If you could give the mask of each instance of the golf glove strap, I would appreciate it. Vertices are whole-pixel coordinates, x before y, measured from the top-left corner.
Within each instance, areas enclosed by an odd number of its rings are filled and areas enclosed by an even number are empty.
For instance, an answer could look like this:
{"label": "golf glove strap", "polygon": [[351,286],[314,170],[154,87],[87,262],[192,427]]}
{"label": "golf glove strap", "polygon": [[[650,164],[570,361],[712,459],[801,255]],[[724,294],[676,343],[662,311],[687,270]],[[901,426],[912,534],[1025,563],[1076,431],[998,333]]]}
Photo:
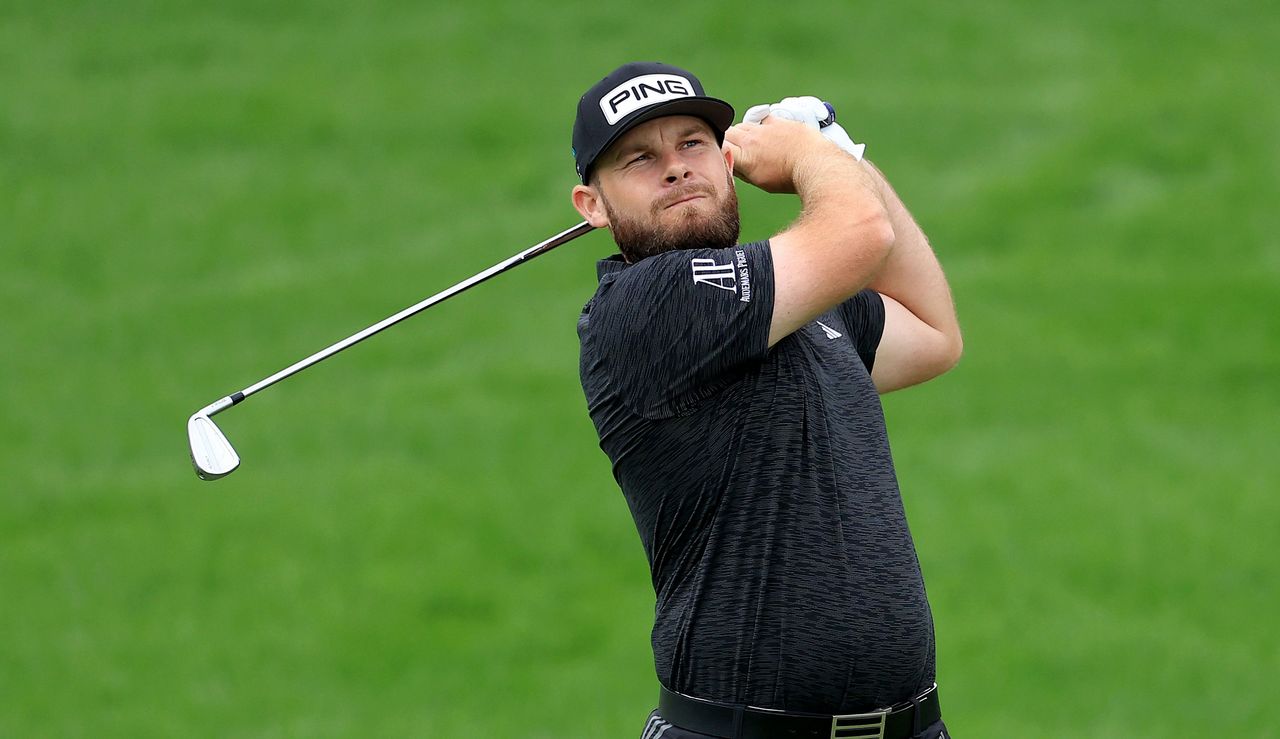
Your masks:
{"label": "golf glove strap", "polygon": [[816,97],[809,96],[783,98],[779,103],[752,106],[745,112],[743,120],[750,123],[759,123],[769,116],[800,122],[816,130],[820,130],[823,136],[861,162],[866,145],[854,143],[842,126],[834,121],[823,128],[819,123],[830,115],[826,105]]}

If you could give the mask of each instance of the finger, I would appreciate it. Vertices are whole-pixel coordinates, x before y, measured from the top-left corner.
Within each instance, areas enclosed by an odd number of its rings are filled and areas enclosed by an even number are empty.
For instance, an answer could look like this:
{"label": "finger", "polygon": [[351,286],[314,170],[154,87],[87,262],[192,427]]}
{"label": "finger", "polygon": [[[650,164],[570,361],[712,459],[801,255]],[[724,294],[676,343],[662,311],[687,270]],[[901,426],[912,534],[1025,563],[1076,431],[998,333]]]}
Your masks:
{"label": "finger", "polygon": [[778,104],[788,108],[808,110],[812,111],[816,114],[821,113],[824,106],[822,101],[816,97],[812,96],[796,96],[784,98]]}
{"label": "finger", "polygon": [[[779,115],[777,110],[773,110],[769,117],[765,118],[761,123],[755,125],[763,126],[786,125],[794,125],[798,123],[803,126],[803,123],[795,119],[794,115],[783,114]],[[746,124],[738,124],[741,125],[748,125]]]}
{"label": "finger", "polygon": [[770,107],[770,117],[786,120],[803,122],[803,117],[796,112],[780,105],[775,104]]}
{"label": "finger", "polygon": [[772,106],[772,109],[786,109],[800,116],[806,124],[810,124],[810,116],[819,128],[834,122],[834,111],[824,102],[813,96],[787,97]]}
{"label": "finger", "polygon": [[811,113],[817,120],[821,121],[828,117],[828,110],[826,104],[818,98],[813,96],[803,96],[796,98],[798,104],[805,110]]}
{"label": "finger", "polygon": [[751,106],[744,114],[742,121],[752,123],[758,123],[769,115],[770,106],[766,104]]}
{"label": "finger", "polygon": [[728,128],[725,133],[725,140],[733,143],[738,146],[742,145],[744,139],[753,128],[757,128],[761,124],[751,123],[741,123]]}
{"label": "finger", "polygon": [[817,131],[820,127],[818,121],[807,108],[794,107],[790,107],[779,104],[774,104],[771,108],[771,115],[780,117],[784,117],[802,123],[807,127]]}

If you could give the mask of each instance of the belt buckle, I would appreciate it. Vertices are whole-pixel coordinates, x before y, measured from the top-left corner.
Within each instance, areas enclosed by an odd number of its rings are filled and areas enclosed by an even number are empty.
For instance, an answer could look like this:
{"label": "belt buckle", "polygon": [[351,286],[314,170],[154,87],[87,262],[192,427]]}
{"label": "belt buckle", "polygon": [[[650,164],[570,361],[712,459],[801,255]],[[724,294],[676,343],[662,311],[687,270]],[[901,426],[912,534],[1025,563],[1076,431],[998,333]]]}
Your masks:
{"label": "belt buckle", "polygon": [[836,715],[832,717],[831,739],[884,739],[887,721],[890,709],[883,709],[878,711],[865,713]]}

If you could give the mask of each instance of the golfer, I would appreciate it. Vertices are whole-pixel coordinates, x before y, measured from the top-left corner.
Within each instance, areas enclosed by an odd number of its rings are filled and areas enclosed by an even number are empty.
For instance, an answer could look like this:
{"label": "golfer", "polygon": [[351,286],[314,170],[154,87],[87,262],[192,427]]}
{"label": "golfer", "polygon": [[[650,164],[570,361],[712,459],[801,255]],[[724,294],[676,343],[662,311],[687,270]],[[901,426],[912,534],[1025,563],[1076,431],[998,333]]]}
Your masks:
{"label": "golfer", "polygon": [[[609,228],[621,254],[598,263],[599,286],[580,316],[581,378],[591,416],[632,514],[650,564],[656,602],[652,644],[660,687],[659,703],[642,730],[642,739],[814,737],[948,738],[939,707],[932,617],[897,483],[878,394],[926,381],[952,368],[961,355],[961,337],[947,283],[927,240],[890,186],[838,125],[819,126],[830,111],[813,97],[753,108],[738,126],[731,105],[706,95],[698,78],[685,70],[658,63],[632,63],[610,73],[581,97],[572,135],[579,184],[572,189],[572,204],[594,227]],[[803,212],[792,225],[765,241],[741,244],[734,176],[769,193],[797,193]]]}

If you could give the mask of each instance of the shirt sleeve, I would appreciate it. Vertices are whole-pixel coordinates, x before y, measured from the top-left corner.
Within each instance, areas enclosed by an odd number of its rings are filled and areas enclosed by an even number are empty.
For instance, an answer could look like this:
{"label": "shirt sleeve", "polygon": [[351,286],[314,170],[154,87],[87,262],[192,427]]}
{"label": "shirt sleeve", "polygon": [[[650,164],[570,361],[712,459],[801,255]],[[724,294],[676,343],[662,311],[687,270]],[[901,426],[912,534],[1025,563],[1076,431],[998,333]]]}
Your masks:
{"label": "shirt sleeve", "polygon": [[591,311],[591,340],[622,402],[641,416],[656,419],[680,415],[732,382],[742,369],[766,356],[773,305],[773,269],[768,241],[720,249],[696,249],[669,252],[644,259],[617,274],[612,283],[598,293]]}
{"label": "shirt sleeve", "polygon": [[838,306],[838,313],[848,329],[849,336],[868,373],[872,371],[878,346],[883,335],[885,320],[884,302],[879,293],[869,289],[864,289]]}

